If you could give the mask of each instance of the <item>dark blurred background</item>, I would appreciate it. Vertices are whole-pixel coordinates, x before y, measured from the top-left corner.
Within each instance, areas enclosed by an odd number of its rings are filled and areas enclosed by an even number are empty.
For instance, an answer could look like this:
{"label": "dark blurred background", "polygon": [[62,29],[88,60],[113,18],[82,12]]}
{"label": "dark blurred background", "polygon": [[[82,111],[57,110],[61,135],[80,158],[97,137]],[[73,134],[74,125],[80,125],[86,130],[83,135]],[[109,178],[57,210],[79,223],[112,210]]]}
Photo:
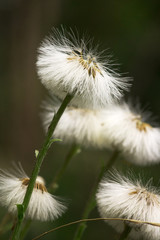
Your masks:
{"label": "dark blurred background", "polygon": [[[43,38],[50,32],[52,27],[60,27],[61,24],[67,27],[77,28],[81,33],[86,32],[89,36],[94,37],[95,42],[101,43],[102,49],[107,48],[117,63],[120,63],[119,70],[129,76],[134,78],[133,85],[129,94],[134,100],[138,97],[143,107],[147,105],[157,118],[160,119],[160,17],[160,1],[156,0],[149,1],[145,0],[140,1],[96,0],[89,1],[83,0],[30,0],[26,1],[18,0],[0,0],[0,25],[1,29],[0,46],[0,80],[0,149],[0,167],[10,168],[11,161],[21,162],[26,172],[30,174],[35,161],[34,154],[34,149],[39,149],[43,142],[44,134],[39,115],[41,102],[47,93],[41,84],[37,76],[35,65],[38,47]],[[60,219],[54,223],[33,223],[31,230],[25,239],[30,239],[40,233],[60,224],[79,219],[86,201],[89,191],[100,169],[101,161],[106,160],[110,154],[105,151],[85,150],[72,161],[61,181],[60,186],[56,194],[64,197],[68,203],[69,208],[66,214]],[[70,147],[56,143],[50,150],[41,170],[41,174],[49,184],[55,173],[62,163]],[[83,238],[84,240],[113,239],[117,234],[103,222],[99,223],[90,223],[88,228]],[[62,239],[69,240],[73,238],[75,226],[48,235],[42,239]],[[134,167],[137,172],[141,171],[145,171],[145,176],[149,177],[154,175],[154,183],[159,185],[159,173],[160,165],[141,169],[143,168]],[[122,158],[116,164],[120,169],[133,167],[125,163]],[[8,239],[8,232],[4,236],[0,236],[0,239]],[[90,216],[99,216],[96,209]],[[1,217],[5,215],[5,210],[1,208]]]}

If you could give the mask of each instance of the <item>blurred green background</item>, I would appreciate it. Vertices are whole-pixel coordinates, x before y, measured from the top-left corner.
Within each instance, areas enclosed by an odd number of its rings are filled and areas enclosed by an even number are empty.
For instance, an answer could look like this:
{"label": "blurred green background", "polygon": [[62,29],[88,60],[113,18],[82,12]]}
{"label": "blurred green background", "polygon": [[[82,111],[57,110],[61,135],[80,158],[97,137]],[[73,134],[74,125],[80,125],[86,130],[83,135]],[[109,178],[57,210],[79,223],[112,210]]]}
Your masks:
{"label": "blurred green background", "polygon": [[[149,1],[145,0],[140,1],[96,0],[30,0],[26,1],[18,0],[0,0],[0,25],[1,29],[0,46],[0,79],[0,110],[1,114],[0,121],[0,168],[9,168],[12,161],[21,162],[26,172],[30,174],[35,161],[34,154],[34,150],[40,148],[43,142],[44,134],[39,116],[40,112],[40,105],[47,92],[41,84],[37,76],[35,64],[38,46],[44,37],[50,32],[52,27],[58,27],[62,24],[63,26],[77,28],[81,33],[86,32],[89,36],[94,37],[95,42],[101,43],[101,49],[108,49],[117,63],[120,63],[119,70],[129,76],[134,78],[133,85],[129,94],[133,99],[139,99],[143,107],[148,106],[160,123],[160,14],[160,1],[156,0]],[[81,218],[81,214],[93,183],[99,171],[102,161],[106,161],[111,154],[104,151],[97,151],[93,149],[84,150],[72,161],[60,183],[60,186],[56,194],[65,198],[68,203],[68,211],[58,221],[51,223],[44,223],[34,222],[30,231],[25,239],[31,239],[38,234],[61,224]],[[56,143],[50,150],[45,160],[41,170],[41,174],[46,180],[48,184],[52,179],[62,163],[70,147]],[[107,224],[98,222],[89,224],[83,238],[84,240],[113,239],[117,235]],[[119,169],[133,168],[138,172],[144,172],[143,175],[148,178],[154,176],[154,184],[159,186],[159,176],[160,166],[155,166],[143,168],[135,167],[127,164],[123,159],[119,159],[116,165]],[[76,225],[53,233],[43,238],[44,239],[69,240],[73,238]],[[0,239],[9,239],[9,234],[5,233]],[[5,214],[5,210],[1,207],[0,212],[2,218]],[[96,209],[90,216],[99,216]]]}

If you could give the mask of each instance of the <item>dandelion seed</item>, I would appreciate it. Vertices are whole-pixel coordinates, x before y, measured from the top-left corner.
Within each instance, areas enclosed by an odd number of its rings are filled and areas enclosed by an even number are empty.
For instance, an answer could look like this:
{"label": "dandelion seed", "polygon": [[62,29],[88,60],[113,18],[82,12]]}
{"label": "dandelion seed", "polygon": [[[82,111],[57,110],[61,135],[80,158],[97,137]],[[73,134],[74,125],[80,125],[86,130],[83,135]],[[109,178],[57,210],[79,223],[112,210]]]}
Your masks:
{"label": "dandelion seed", "polygon": [[[26,217],[32,219],[43,221],[54,220],[54,219],[59,217],[66,209],[66,207],[54,196],[49,193],[48,192],[43,178],[39,176],[38,176],[36,180],[32,195],[31,196],[30,202],[26,211]],[[0,204],[8,209],[9,212],[15,215],[17,213],[17,209],[16,204],[22,204],[26,191],[28,185],[30,180],[22,168],[20,164],[13,172],[13,173],[8,171],[0,170]]]}
{"label": "dandelion seed", "polygon": [[76,39],[75,35],[72,31],[71,33],[63,30],[61,34],[57,29],[54,29],[53,34],[50,38],[46,38],[39,49],[39,53],[37,63],[38,74],[41,78],[42,84],[54,94],[63,99],[66,93],[74,94],[74,98],[71,102],[81,107],[97,107],[106,106],[109,102],[109,104],[118,99],[122,97],[123,90],[127,90],[129,86],[127,78],[122,78],[112,70],[111,71],[107,63],[101,61],[99,56],[94,50],[88,49],[87,45],[83,39],[80,40]]}
{"label": "dandelion seed", "polygon": [[[104,178],[101,182],[96,196],[98,208],[100,213],[102,217],[110,217],[121,218],[134,219],[142,221],[146,221],[158,223],[160,222],[160,197],[159,193],[155,188],[151,187],[149,182],[145,187],[140,180],[132,180],[124,176],[121,176],[117,171],[113,171]],[[156,240],[160,239],[160,228],[142,224],[137,225],[128,223],[132,228],[129,236],[133,239],[138,239],[142,237],[149,240],[152,239]],[[106,221],[111,225],[119,232],[122,232],[124,228],[124,223],[117,221]]]}
{"label": "dandelion seed", "polygon": [[120,104],[115,104],[110,107],[106,110],[103,129],[103,134],[106,135],[106,139],[110,139],[115,146],[119,148],[119,149],[126,157],[130,161],[136,164],[143,165],[154,163],[158,163],[160,160],[160,128],[154,126],[154,123],[150,123],[151,118],[151,114],[147,112],[143,112],[137,109],[136,107],[134,108],[130,105],[126,103]]}

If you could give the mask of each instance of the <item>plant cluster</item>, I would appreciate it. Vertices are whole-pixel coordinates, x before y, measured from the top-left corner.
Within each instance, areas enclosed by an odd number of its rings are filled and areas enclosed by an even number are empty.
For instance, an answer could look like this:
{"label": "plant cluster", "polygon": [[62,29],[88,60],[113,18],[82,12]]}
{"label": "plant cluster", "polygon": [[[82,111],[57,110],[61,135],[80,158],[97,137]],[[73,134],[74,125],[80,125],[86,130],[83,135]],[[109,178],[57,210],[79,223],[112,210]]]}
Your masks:
{"label": "plant cluster", "polygon": [[[17,164],[11,171],[1,169],[0,174],[0,204],[7,208],[8,212],[15,216],[15,221],[12,228],[11,240],[16,240],[23,239],[23,219],[46,221],[52,221],[61,216],[67,209],[63,200],[56,196],[51,194],[56,192],[55,186],[63,174],[73,156],[79,152],[81,147],[89,148],[106,149],[113,152],[113,155],[103,168],[93,189],[88,200],[81,220],[60,227],[64,227],[79,222],[76,232],[74,236],[74,240],[78,240],[82,239],[87,221],[98,220],[105,220],[107,224],[111,225],[119,234],[119,239],[152,239],[156,240],[160,239],[160,192],[154,187],[152,187],[150,182],[143,184],[140,175],[138,179],[131,174],[125,176],[115,169],[109,170],[114,164],[119,155],[123,156],[131,164],[135,164],[141,166],[160,163],[160,127],[154,122],[150,112],[142,111],[138,104],[132,103],[124,100],[124,92],[129,90],[131,83],[131,78],[124,77],[119,73],[114,70],[112,65],[109,60],[104,58],[97,48],[92,49],[92,42],[75,35],[72,30],[68,32],[62,28],[61,31],[54,29],[52,35],[45,39],[38,50],[37,67],[38,76],[45,88],[49,91],[50,97],[42,103],[43,110],[41,114],[43,124],[46,134],[44,142],[41,149],[35,151],[36,158],[36,162],[30,177],[28,177],[22,168],[21,164]],[[44,179],[39,174],[42,163],[50,146],[55,142],[62,140],[63,144],[72,144],[72,147],[61,168],[50,185],[52,187],[47,190]],[[90,213],[97,205],[99,212],[101,218],[88,219]],[[36,239],[41,238],[43,234]]]}

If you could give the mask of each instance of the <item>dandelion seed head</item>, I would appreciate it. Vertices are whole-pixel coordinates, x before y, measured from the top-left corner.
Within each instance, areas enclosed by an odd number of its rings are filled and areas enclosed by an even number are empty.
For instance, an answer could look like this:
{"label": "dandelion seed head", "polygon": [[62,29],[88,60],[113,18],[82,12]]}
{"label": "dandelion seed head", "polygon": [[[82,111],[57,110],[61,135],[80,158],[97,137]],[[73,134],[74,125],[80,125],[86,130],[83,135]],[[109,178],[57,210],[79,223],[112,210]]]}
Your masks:
{"label": "dandelion seed head", "polygon": [[[160,223],[160,197],[159,193],[156,188],[150,186],[150,182],[144,186],[141,180],[130,179],[129,177],[122,176],[115,170],[107,175],[100,183],[98,191],[96,195],[97,203],[99,211],[102,217],[106,217],[132,219]],[[143,224],[135,224],[127,222],[132,228],[131,232],[129,236],[133,239],[138,239],[142,237],[145,239],[153,239],[158,240],[160,237],[160,228],[147,225]],[[119,232],[122,232],[124,228],[124,223],[117,221],[106,221],[111,225]]]}
{"label": "dandelion seed head", "polygon": [[150,115],[146,112],[141,111],[137,111],[136,106],[134,109],[130,104],[124,103],[119,104],[115,104],[107,108],[105,112],[104,125],[103,130],[103,134],[106,135],[106,139],[110,139],[115,147],[117,147],[126,158],[129,162],[130,161],[135,164],[141,165],[145,165],[154,163],[158,163],[160,160],[160,147],[159,149],[160,141],[160,129],[158,126],[154,126],[154,123],[150,119]]}
{"label": "dandelion seed head", "polygon": [[56,95],[62,99],[67,94],[65,93],[74,94],[74,98],[71,102],[79,107],[94,108],[100,108],[107,105],[112,103],[117,100],[121,98],[124,90],[127,90],[130,85],[128,82],[130,78],[120,77],[119,73],[115,73],[115,71],[110,69],[108,61],[102,61],[101,58],[97,52],[97,50],[88,49],[87,44],[83,38],[77,39],[72,30],[70,33],[64,30],[61,32],[54,28],[53,36],[46,38],[42,44],[39,49],[39,53],[37,62],[37,66],[38,74],[40,78],[43,85],[52,93]]}
{"label": "dandelion seed head", "polygon": [[[62,143],[75,143],[85,147],[93,147],[101,149],[104,148],[111,148],[110,142],[103,138],[102,134],[101,134],[103,126],[103,117],[100,115],[103,115],[103,111],[101,111],[90,109],[84,108],[79,108],[72,106],[68,106],[62,116],[55,130],[54,135],[53,137],[62,139]],[[57,98],[51,98],[49,99],[43,103],[43,111],[41,115],[42,117],[42,121],[46,132],[52,119],[54,115],[57,111],[61,103]]]}
{"label": "dandelion seed head", "polygon": [[[35,183],[33,191],[28,207],[26,211],[26,218],[34,219],[35,220],[46,221],[53,220],[57,218],[62,215],[62,214],[66,209],[65,205],[60,202],[57,197],[54,196],[49,193],[48,194],[47,188],[46,188],[44,179],[42,177],[38,176]],[[15,215],[17,213],[17,209],[16,205],[18,204],[22,204],[28,186],[30,181],[30,179],[26,174],[22,168],[21,166],[15,168],[14,172],[12,173],[9,171],[0,170],[0,204],[8,209],[9,212]]]}

